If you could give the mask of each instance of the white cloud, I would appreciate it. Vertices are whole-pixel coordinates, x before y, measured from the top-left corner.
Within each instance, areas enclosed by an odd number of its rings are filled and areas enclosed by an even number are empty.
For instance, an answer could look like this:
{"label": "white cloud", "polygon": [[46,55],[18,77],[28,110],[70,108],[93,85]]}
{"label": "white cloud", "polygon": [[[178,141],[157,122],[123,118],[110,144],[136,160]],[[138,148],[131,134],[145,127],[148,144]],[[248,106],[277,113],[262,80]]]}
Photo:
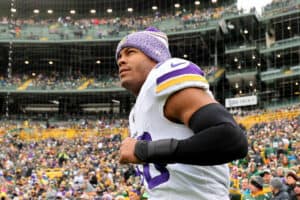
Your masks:
{"label": "white cloud", "polygon": [[240,9],[243,8],[244,11],[249,12],[250,9],[254,7],[255,7],[257,12],[260,13],[261,13],[261,11],[262,7],[263,7],[268,4],[272,2],[272,0],[238,0],[237,6],[239,10]]}

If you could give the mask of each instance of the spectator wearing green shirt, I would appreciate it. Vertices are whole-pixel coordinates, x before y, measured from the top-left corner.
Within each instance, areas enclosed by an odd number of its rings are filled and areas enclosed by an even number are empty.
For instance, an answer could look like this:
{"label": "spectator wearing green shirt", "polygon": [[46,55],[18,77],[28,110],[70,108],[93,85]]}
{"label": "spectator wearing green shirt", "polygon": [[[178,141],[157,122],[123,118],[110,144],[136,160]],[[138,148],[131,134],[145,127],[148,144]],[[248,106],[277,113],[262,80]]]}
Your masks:
{"label": "spectator wearing green shirt", "polygon": [[271,193],[267,192],[266,192],[263,190],[264,184],[263,178],[259,176],[254,176],[252,177],[251,177],[249,186],[250,192],[250,194],[247,194],[242,197],[242,200],[270,200],[271,196]]}

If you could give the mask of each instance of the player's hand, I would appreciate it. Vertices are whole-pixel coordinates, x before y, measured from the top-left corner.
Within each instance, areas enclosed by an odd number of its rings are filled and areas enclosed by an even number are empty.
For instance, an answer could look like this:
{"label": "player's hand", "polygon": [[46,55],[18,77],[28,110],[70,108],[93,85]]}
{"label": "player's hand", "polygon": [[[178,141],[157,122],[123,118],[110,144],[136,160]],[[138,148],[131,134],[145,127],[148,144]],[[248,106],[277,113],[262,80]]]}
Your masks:
{"label": "player's hand", "polygon": [[137,140],[133,138],[127,137],[129,138],[123,139],[125,140],[121,143],[120,152],[120,157],[119,162],[122,164],[133,163],[137,164],[138,163],[143,163],[134,155],[135,147]]}

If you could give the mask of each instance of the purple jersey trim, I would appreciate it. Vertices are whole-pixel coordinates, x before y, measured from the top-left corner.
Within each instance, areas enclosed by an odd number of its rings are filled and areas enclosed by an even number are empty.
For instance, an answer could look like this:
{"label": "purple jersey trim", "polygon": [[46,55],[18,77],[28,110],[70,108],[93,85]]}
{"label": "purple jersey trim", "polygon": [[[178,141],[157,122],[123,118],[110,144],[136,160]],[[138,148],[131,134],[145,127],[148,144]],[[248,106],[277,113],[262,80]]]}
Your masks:
{"label": "purple jersey trim", "polygon": [[196,65],[194,63],[190,63],[187,67],[177,70],[173,71],[163,75],[158,78],[157,79],[157,85],[158,85],[167,80],[181,75],[190,74],[194,74],[202,76],[204,76],[204,72]]}

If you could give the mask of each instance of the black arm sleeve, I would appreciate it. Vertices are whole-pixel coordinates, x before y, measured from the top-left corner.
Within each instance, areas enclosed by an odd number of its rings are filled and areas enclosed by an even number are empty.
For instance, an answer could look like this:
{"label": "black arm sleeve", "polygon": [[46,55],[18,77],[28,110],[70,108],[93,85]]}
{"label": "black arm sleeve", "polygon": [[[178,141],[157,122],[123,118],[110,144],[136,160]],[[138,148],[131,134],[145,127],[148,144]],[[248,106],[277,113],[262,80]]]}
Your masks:
{"label": "black arm sleeve", "polygon": [[231,115],[222,105],[215,103],[209,104],[201,108],[193,114],[189,122],[189,127],[194,131],[194,135],[184,140],[166,139],[148,142],[146,141],[138,141],[135,147],[135,155],[141,160],[145,162],[162,163],[178,163],[204,165],[214,165],[221,164],[245,157],[247,155],[248,145],[246,135],[242,129],[237,124]]}

